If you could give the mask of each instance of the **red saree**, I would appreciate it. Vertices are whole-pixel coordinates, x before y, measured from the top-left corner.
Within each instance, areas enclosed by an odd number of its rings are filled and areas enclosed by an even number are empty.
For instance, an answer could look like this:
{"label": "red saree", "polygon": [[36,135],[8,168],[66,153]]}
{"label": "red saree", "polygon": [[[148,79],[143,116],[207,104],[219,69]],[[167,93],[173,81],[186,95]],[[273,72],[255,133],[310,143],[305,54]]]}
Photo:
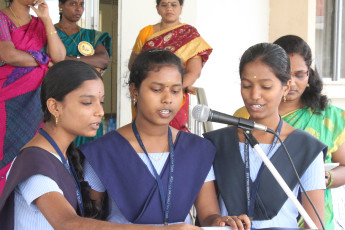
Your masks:
{"label": "red saree", "polygon": [[4,185],[6,173],[12,161],[20,150],[35,134],[42,121],[42,115],[40,99],[40,86],[44,76],[48,69],[49,57],[43,50],[47,42],[46,32],[43,24],[40,19],[33,17],[30,23],[16,29],[11,32],[11,39],[16,49],[24,51],[31,54],[36,60],[39,66],[35,67],[16,67],[5,64],[0,67],[0,195]]}
{"label": "red saree", "polygon": [[[182,60],[184,64],[190,59],[198,56],[202,58],[202,64],[204,65],[208,59],[212,51],[212,49],[200,35],[196,29],[196,28],[186,24],[182,24],[177,26],[151,34],[146,32],[151,29],[150,26],[144,28],[139,35],[137,42],[144,39],[146,41],[142,47],[142,51],[143,51],[155,48],[165,49],[170,51],[177,55]],[[189,95],[185,92],[184,98],[184,102],[178,112],[174,118],[170,123],[171,126],[177,129],[189,132],[187,125],[188,120],[189,102]],[[141,36],[147,36],[147,38],[139,37]],[[133,47],[138,47],[137,44]]]}

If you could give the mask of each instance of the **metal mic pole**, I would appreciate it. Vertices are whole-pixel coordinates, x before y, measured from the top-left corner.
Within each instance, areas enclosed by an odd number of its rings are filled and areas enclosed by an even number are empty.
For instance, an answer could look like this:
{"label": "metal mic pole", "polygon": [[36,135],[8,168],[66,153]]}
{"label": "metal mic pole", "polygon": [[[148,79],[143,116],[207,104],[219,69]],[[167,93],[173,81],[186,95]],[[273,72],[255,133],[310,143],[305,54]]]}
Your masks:
{"label": "metal mic pole", "polygon": [[259,145],[258,141],[256,139],[249,130],[244,130],[244,134],[246,138],[250,144],[256,151],[259,155],[267,167],[279,184],[286,194],[291,200],[297,209],[308,225],[311,229],[317,229],[317,227],[303,207],[297,199],[286,183],[277,170],[266,155],[262,149]]}

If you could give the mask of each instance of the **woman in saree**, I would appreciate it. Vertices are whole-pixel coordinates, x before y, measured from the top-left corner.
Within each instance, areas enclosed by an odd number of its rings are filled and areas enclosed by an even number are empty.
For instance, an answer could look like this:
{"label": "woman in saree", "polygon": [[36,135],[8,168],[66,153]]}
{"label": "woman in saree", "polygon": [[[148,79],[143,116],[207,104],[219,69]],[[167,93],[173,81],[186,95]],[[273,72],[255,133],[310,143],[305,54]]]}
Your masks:
{"label": "woman in saree", "polygon": [[[111,56],[111,38],[107,32],[102,32],[91,29],[82,28],[76,24],[80,19],[84,11],[84,0],[59,0],[60,16],[60,21],[55,26],[59,36],[66,48],[67,53],[66,60],[76,60],[84,62],[94,67],[102,74],[106,70],[109,63],[109,59]],[[95,137],[82,137],[78,136],[75,141],[76,145],[78,146],[91,140],[93,140],[103,135],[103,121]]]}
{"label": "woman in saree", "polygon": [[[171,126],[180,130],[188,131],[186,124],[188,121],[188,112],[189,98],[187,93],[195,93],[194,83],[200,76],[202,68],[212,51],[212,49],[203,39],[195,28],[189,25],[180,22],[179,17],[181,15],[183,6],[183,0],[156,0],[157,5],[156,6],[158,14],[162,17],[161,22],[154,25],[147,26],[141,30],[134,45],[128,66],[130,71],[134,61],[140,52],[154,48],[165,49],[175,53],[180,58],[183,63],[186,73],[184,76],[183,89],[185,93],[183,102],[179,111],[171,122]],[[133,120],[135,116],[135,110],[132,105]]]}
{"label": "woman in saree", "polygon": [[[43,0],[33,0],[29,1],[19,0],[10,0],[8,7],[0,11],[0,121],[0,195],[5,182],[5,176],[10,166],[10,164],[24,144],[28,142],[36,133],[42,121],[42,115],[41,106],[39,98],[41,82],[49,67],[55,63],[63,60],[66,54],[64,46],[59,38],[50,18],[47,3]],[[34,17],[29,14],[30,8],[36,13],[38,17]]]}
{"label": "woman in saree", "polygon": [[[290,90],[285,99],[280,103],[279,112],[285,121],[296,128],[304,130],[312,135],[328,146],[328,150],[325,163],[341,163],[338,167],[325,172],[325,183],[327,187],[325,191],[325,228],[330,230],[334,229],[333,216],[333,209],[331,192],[330,188],[335,188],[345,184],[345,111],[341,109],[329,104],[326,96],[321,94],[323,86],[322,81],[317,73],[311,68],[312,58],[311,50],[307,43],[299,37],[294,35],[288,35],[277,39],[274,43],[280,45],[288,54],[290,58],[292,73],[292,82]],[[235,112],[235,116],[248,117],[248,113],[244,107]]]}

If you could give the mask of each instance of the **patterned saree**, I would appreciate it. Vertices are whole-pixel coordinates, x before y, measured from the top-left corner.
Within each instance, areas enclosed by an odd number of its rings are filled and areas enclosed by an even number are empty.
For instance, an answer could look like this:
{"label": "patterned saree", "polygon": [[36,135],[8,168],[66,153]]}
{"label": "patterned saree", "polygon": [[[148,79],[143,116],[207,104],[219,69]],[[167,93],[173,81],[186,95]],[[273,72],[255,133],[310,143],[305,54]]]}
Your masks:
{"label": "patterned saree", "polygon": [[[185,24],[180,24],[180,25],[154,33],[153,32],[153,26],[151,25],[146,27],[142,29],[132,50],[138,55],[141,51],[149,50],[154,48],[165,49],[170,51],[177,55],[182,61],[185,65],[190,58],[200,57],[202,60],[202,64],[204,65],[208,59],[212,51],[212,49],[200,35],[197,30],[193,27],[189,25]],[[177,129],[185,131],[189,131],[186,125],[188,121],[188,117],[189,97],[187,93],[185,93],[183,102],[180,109],[174,118],[170,123],[171,126]]]}
{"label": "patterned saree", "polygon": [[[23,146],[36,134],[37,130],[42,122],[43,114],[41,110],[40,93],[40,87],[44,76],[48,69],[49,57],[44,51],[47,41],[45,29],[41,20],[33,16],[30,23],[15,29],[10,33],[11,39],[16,49],[24,51],[32,55],[40,66],[28,67],[18,67],[7,65],[4,61],[0,67],[0,195],[5,183],[5,177],[12,161]],[[2,20],[6,16],[1,12]]]}
{"label": "patterned saree", "polygon": [[[319,113],[315,113],[307,106],[295,111],[289,113],[284,115],[283,118],[288,123],[296,128],[304,130],[312,135],[328,146],[328,150],[326,158],[325,163],[331,163],[332,153],[338,150],[338,149],[345,141],[345,111],[332,105],[328,105],[327,108]],[[333,209],[331,191],[330,189],[325,189],[325,229],[334,229],[333,218]]]}

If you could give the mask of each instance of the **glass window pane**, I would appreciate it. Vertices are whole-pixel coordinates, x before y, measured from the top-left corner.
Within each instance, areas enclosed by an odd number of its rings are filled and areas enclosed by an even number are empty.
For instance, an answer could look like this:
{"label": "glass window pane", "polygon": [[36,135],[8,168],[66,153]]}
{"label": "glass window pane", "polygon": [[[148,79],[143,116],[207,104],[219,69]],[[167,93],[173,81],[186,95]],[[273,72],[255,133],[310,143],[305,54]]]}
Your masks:
{"label": "glass window pane", "polygon": [[334,38],[334,22],[335,17],[334,8],[334,1],[317,0],[316,21],[316,34],[315,59],[316,69],[319,73],[321,77],[326,78],[332,78],[333,72],[333,57],[334,43],[335,45]]}
{"label": "glass window pane", "polygon": [[[345,79],[345,45],[344,47],[343,42],[340,43],[342,44],[341,51],[341,72],[340,77],[341,79]],[[342,15],[342,20],[341,18],[342,24],[342,33],[341,40],[344,41],[345,41],[345,27],[344,29],[345,21],[345,9],[343,4]]]}

